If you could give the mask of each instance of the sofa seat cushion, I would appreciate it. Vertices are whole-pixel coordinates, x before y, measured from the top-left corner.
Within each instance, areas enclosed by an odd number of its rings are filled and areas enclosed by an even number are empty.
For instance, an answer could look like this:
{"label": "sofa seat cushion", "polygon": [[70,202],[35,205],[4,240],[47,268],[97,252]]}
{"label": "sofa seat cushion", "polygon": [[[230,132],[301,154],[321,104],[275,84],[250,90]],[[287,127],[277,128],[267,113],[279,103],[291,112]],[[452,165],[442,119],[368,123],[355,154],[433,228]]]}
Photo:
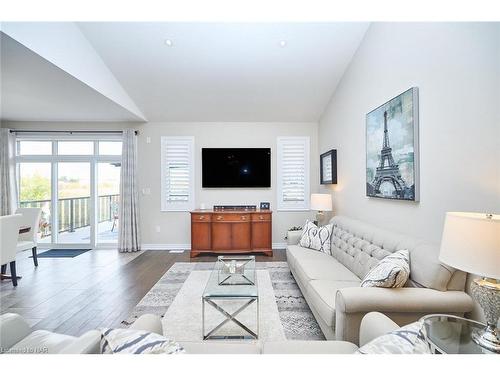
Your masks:
{"label": "sofa seat cushion", "polygon": [[307,285],[307,290],[310,301],[309,301],[314,307],[324,322],[329,326],[333,328],[335,325],[335,299],[337,291],[342,288],[353,287],[359,287],[359,281],[342,281],[320,280],[311,280]]}
{"label": "sofa seat cushion", "polygon": [[351,354],[356,352],[358,348],[355,344],[345,341],[311,341],[290,340],[283,342],[265,342],[263,345],[263,354]]}
{"label": "sofa seat cushion", "polygon": [[13,354],[26,354],[30,353],[37,354],[55,354],[60,352],[64,348],[70,344],[73,343],[76,338],[72,336],[50,332],[45,330],[37,330],[30,334],[13,346],[9,351]]}
{"label": "sofa seat cushion", "polygon": [[288,255],[290,263],[290,257],[293,257],[292,266],[299,276],[304,284],[311,280],[316,280],[355,281],[359,284],[361,280],[343,265],[332,257],[321,252],[300,247],[301,246],[291,246],[290,245]]}

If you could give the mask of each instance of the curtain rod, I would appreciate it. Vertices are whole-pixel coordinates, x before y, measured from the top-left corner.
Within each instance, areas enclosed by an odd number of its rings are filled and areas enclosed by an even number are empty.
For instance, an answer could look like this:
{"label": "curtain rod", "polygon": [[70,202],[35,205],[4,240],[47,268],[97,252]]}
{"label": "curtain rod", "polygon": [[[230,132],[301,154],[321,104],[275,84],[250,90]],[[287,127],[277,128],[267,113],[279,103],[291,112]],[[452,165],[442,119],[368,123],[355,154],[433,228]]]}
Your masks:
{"label": "curtain rod", "polygon": [[[13,133],[51,133],[80,134],[121,134],[124,132],[122,131],[84,131],[80,130],[70,131],[59,131],[57,130],[53,131],[31,130],[19,130],[11,129],[10,132]],[[136,136],[138,133],[138,131],[135,131]]]}

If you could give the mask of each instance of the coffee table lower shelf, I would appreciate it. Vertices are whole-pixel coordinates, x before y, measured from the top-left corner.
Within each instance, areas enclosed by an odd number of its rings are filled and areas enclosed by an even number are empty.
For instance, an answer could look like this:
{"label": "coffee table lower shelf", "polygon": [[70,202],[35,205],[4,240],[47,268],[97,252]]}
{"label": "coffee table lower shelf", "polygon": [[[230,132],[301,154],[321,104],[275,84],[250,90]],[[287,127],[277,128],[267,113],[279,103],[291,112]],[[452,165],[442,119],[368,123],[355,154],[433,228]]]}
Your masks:
{"label": "coffee table lower shelf", "polygon": [[[254,340],[258,339],[259,325],[259,302],[258,297],[232,297],[226,296],[222,297],[202,296],[202,328],[203,340],[226,340],[230,339],[249,340]],[[210,305],[222,314],[225,318],[222,322],[212,329],[207,334],[205,328],[205,314],[206,304]],[[250,328],[237,319],[237,315],[255,303],[257,304],[256,313],[257,332],[252,331]],[[217,331],[218,331],[229,322],[233,322],[243,330],[247,334],[239,335],[216,335]],[[221,306],[221,304],[215,301],[228,301],[240,300],[244,303],[239,308],[232,313],[229,312]]]}

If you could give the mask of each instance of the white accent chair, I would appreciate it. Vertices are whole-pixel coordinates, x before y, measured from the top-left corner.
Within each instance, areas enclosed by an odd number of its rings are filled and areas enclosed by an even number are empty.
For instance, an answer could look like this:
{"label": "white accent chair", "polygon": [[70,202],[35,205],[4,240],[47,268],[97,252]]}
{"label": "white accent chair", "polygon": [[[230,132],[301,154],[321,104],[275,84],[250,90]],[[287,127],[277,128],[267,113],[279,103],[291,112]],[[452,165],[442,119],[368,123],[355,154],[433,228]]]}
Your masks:
{"label": "white accent chair", "polygon": [[19,252],[31,249],[34,263],[35,267],[38,266],[37,253],[37,235],[39,228],[40,219],[42,210],[39,208],[19,208],[16,210],[16,214],[22,214],[22,221],[21,226],[28,226],[31,228],[29,232],[19,234],[17,246],[17,252]]}
{"label": "white accent chair", "polygon": [[13,215],[0,216],[0,261],[2,278],[6,278],[5,275],[7,264],[10,264],[10,270],[11,274],[10,277],[14,286],[17,286],[16,262],[17,246],[17,241],[19,233],[19,229],[21,225],[22,215],[17,214]]}

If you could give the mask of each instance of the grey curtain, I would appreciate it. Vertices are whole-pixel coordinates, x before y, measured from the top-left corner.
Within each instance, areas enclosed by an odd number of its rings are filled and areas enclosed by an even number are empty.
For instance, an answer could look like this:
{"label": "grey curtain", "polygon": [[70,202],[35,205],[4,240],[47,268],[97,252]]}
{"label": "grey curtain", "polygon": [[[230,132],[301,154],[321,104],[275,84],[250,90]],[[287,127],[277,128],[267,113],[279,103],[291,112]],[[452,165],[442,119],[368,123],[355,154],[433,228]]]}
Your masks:
{"label": "grey curtain", "polygon": [[137,173],[137,138],[133,129],[126,129],[123,133],[122,160],[121,166],[120,199],[119,222],[119,235],[118,248],[119,252],[134,252],[140,250],[141,241],[140,237],[139,216]]}
{"label": "grey curtain", "polygon": [[0,129],[0,215],[6,215],[13,214],[17,207],[17,189],[15,171],[15,135],[11,134],[9,129],[2,128],[4,129]]}

